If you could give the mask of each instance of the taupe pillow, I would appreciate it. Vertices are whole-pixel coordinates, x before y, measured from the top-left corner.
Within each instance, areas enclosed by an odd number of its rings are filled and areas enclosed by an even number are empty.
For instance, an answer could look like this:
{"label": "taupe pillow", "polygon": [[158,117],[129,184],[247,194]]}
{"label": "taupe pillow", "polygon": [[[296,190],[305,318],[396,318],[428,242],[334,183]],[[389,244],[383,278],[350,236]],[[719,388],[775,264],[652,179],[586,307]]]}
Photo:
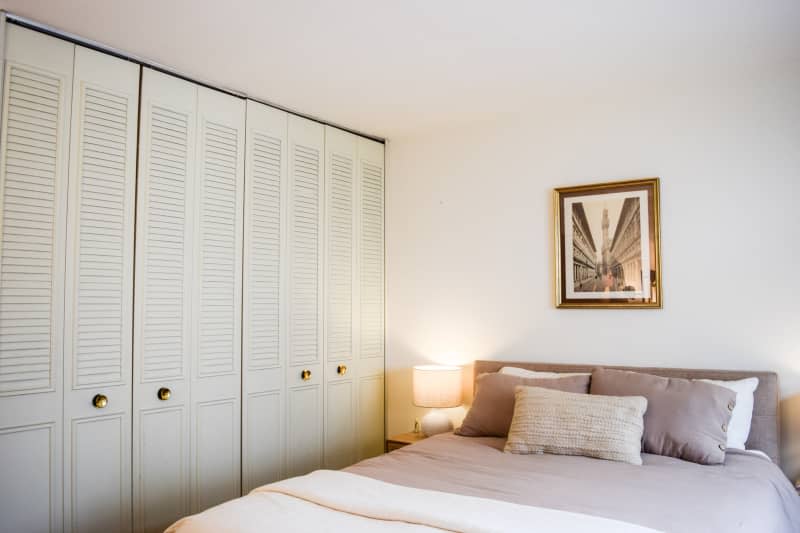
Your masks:
{"label": "taupe pillow", "polygon": [[593,371],[591,383],[591,395],[642,396],[648,399],[648,408],[644,418],[645,427],[643,441],[643,452],[674,457],[702,464],[719,464],[724,462],[727,438],[727,428],[735,405],[736,393],[726,388],[704,382],[675,378],[667,378],[634,372],[599,368]]}
{"label": "taupe pillow", "polygon": [[505,437],[508,433],[514,411],[515,397],[515,387],[520,385],[540,387],[570,392],[588,394],[590,375],[574,376],[563,378],[524,378],[516,376],[496,373],[486,373],[478,376],[476,383],[476,389],[473,403],[460,428],[454,432],[459,435],[472,437],[481,436],[490,436]]}
{"label": "taupe pillow", "polygon": [[541,454],[578,455],[641,465],[641,441],[644,428],[644,414],[647,408],[647,400],[640,396],[619,397],[578,394],[533,387],[517,386],[516,391],[516,405],[504,451],[519,454]]}

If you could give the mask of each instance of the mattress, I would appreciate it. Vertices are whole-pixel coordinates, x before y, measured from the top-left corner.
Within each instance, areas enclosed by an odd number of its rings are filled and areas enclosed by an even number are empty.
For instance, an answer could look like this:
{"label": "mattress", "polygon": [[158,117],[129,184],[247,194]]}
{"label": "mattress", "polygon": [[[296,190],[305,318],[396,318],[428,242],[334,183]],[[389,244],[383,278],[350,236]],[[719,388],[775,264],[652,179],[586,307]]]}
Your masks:
{"label": "mattress", "polygon": [[763,455],[730,450],[723,465],[700,465],[669,457],[643,454],[643,465],[639,466],[583,457],[548,455],[517,455],[502,453],[505,439],[489,437],[464,437],[447,434],[429,438],[391,453],[360,462],[344,471],[399,485],[492,499],[608,518],[663,531],[686,532],[729,531],[754,532],[800,532],[800,498],[791,484],[776,465]]}

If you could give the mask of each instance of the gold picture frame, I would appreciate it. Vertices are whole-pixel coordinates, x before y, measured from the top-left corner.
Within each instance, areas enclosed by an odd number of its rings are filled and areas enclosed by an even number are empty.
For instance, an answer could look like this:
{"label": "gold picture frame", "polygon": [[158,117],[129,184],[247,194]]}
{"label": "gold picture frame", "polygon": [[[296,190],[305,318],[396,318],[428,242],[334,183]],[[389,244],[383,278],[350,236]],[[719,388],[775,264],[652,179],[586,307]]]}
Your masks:
{"label": "gold picture frame", "polygon": [[554,190],[555,282],[555,302],[557,308],[662,308],[662,284],[660,223],[659,178],[656,177],[558,188]]}

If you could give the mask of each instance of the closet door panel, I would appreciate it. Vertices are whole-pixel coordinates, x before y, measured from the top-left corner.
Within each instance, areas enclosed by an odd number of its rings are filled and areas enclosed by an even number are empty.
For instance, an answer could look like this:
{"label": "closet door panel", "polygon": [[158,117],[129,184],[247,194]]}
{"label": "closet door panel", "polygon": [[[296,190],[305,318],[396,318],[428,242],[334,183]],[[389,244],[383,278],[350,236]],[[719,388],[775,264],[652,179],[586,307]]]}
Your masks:
{"label": "closet door panel", "polygon": [[288,390],[287,435],[287,476],[291,477],[305,474],[322,467],[323,453],[322,431],[323,401],[322,378],[312,378],[304,385],[290,383]]}
{"label": "closet door panel", "polygon": [[139,69],[138,65],[78,46],[75,53],[70,156],[64,350],[65,354],[65,529],[77,531],[128,531],[131,526],[131,419],[133,247]]}
{"label": "closet door panel", "polygon": [[288,243],[287,348],[288,356],[287,373],[288,401],[287,436],[287,469],[289,475],[302,474],[321,467],[323,463],[323,350],[322,289],[324,280],[321,260],[323,256],[324,162],[324,127],[320,124],[295,116],[289,116],[288,191]]}
{"label": "closet door panel", "polygon": [[358,375],[358,361],[353,357],[355,348],[354,329],[354,291],[357,281],[355,269],[355,193],[358,138],[354,135],[326,125],[325,162],[325,285],[325,334],[324,338],[325,376],[324,464],[326,468],[340,469],[356,462],[356,389],[354,385]]}
{"label": "closet door panel", "polygon": [[107,415],[68,419],[66,430],[70,435],[66,445],[70,450],[65,455],[67,484],[64,491],[69,493],[69,498],[65,498],[65,530],[78,531],[130,531],[131,527],[130,426],[130,407],[126,411]]}
{"label": "closet door panel", "polygon": [[285,433],[285,396],[282,392],[282,383],[269,390],[258,392],[250,392],[245,398],[243,408],[247,413],[247,418],[243,419],[247,431],[243,433],[243,494],[247,494],[252,489],[285,477],[285,449],[284,445]]}
{"label": "closet door panel", "polygon": [[364,138],[359,138],[357,171],[358,193],[358,267],[359,273],[358,296],[358,348],[359,352],[358,421],[359,460],[383,453],[384,423],[384,283],[384,145]]}
{"label": "closet door panel", "polygon": [[136,232],[134,334],[134,413],[133,424],[134,530],[139,531],[160,531],[189,511],[189,387],[191,379],[189,354],[194,353],[192,330],[193,229],[195,208],[195,159],[197,88],[194,84],[145,68],[142,73]]}
{"label": "closet door panel", "polygon": [[0,473],[0,513],[4,527],[11,531],[56,531],[62,528],[62,502],[63,300],[69,129],[74,45],[16,26],[7,26],[6,31],[6,59],[3,72],[2,131],[0,139]]}
{"label": "closet door panel", "polygon": [[203,510],[236,497],[240,496],[240,450],[239,417],[240,408],[237,398],[214,401],[198,402],[193,410],[196,426],[192,436],[196,439],[195,450],[195,470],[196,510]]}
{"label": "closet door panel", "polygon": [[261,485],[285,478],[286,362],[286,311],[285,284],[281,282],[287,276],[286,243],[287,151],[288,117],[286,113],[252,101],[247,101],[245,191],[243,325],[242,482],[243,494]]}
{"label": "closet door panel", "polygon": [[361,377],[358,384],[358,397],[357,424],[358,428],[357,461],[383,454],[385,445],[384,424],[385,411],[384,402],[385,393],[384,382],[384,376],[382,372],[378,372]]}
{"label": "closet door panel", "polygon": [[195,189],[197,219],[194,246],[194,349],[192,353],[192,412],[191,435],[192,485],[191,510],[197,512],[240,495],[241,458],[241,336],[245,113],[245,100],[210,89],[198,88],[198,135]]}
{"label": "closet door panel", "polygon": [[182,404],[174,407],[147,409],[139,411],[138,427],[140,434],[134,445],[138,452],[134,457],[134,470],[139,475],[134,481],[134,529],[138,531],[159,532],[184,515],[188,514],[187,493],[188,478],[187,474],[188,454],[188,425],[186,409]]}

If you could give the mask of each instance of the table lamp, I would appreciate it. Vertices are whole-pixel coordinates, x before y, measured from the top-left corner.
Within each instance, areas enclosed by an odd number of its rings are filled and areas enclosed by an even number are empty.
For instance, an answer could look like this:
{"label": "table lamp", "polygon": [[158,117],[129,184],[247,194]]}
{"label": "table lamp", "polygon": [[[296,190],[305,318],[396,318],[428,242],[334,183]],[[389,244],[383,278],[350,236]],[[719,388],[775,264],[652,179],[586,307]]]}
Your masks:
{"label": "table lamp", "polygon": [[433,408],[423,418],[421,422],[421,431],[428,436],[450,431],[454,428],[447,414],[439,409],[456,407],[462,404],[462,369],[458,366],[432,365],[413,366],[413,402],[416,407]]}

